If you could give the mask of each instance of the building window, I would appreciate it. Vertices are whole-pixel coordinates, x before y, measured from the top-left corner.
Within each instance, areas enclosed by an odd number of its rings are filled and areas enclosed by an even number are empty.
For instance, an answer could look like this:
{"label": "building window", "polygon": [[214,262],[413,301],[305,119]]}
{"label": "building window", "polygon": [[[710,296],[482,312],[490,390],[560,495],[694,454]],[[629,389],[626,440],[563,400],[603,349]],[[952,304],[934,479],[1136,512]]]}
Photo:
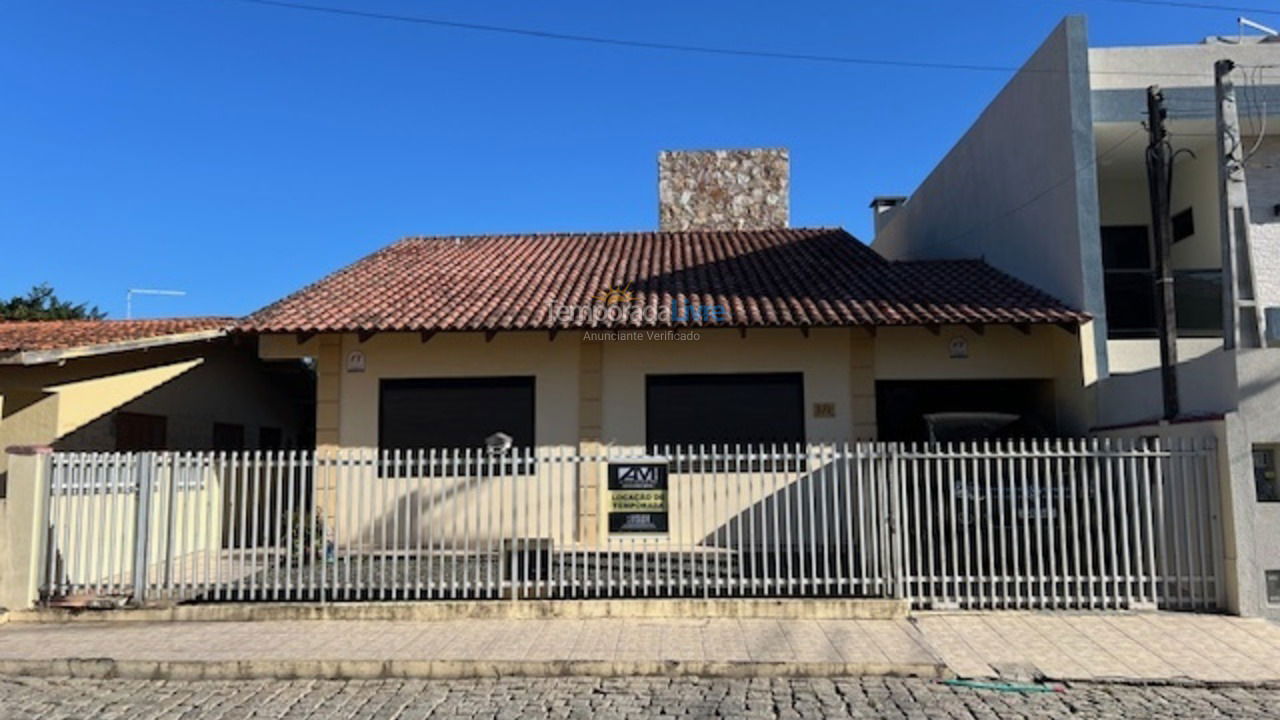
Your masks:
{"label": "building window", "polygon": [[476,450],[485,448],[487,438],[497,433],[504,433],[512,438],[511,446],[516,453],[524,453],[534,448],[535,382],[534,377],[483,377],[471,378],[382,380],[380,386],[379,423],[379,447],[383,450]]}
{"label": "building window", "polygon": [[213,423],[213,449],[217,451],[225,451],[232,452],[245,450],[245,430],[243,425],[230,423]]}
{"label": "building window", "polygon": [[1267,570],[1265,573],[1265,579],[1268,604],[1275,605],[1280,605],[1280,570]]}
{"label": "building window", "polygon": [[167,421],[164,416],[126,412],[118,412],[115,417],[116,451],[149,451],[165,449],[167,444]]}
{"label": "building window", "polygon": [[1102,227],[1101,232],[1105,300],[1109,338],[1155,337],[1156,329],[1156,309],[1151,245],[1147,225]]}
{"label": "building window", "polygon": [[[1113,226],[1101,228],[1105,300],[1109,339],[1157,338],[1157,303],[1154,265],[1148,228],[1144,226]],[[1178,337],[1220,337],[1222,329],[1222,276],[1219,268],[1205,269],[1182,269],[1173,271],[1175,305]],[[1189,210],[1179,215],[1184,216],[1181,226],[1185,232],[1192,222]]]}
{"label": "building window", "polygon": [[1280,446],[1274,445],[1255,445],[1252,450],[1256,497],[1257,502],[1280,502],[1280,480],[1277,476],[1277,452]]}
{"label": "building window", "polygon": [[797,444],[805,441],[803,379],[800,373],[653,375],[647,377],[646,400],[646,431],[648,447],[653,451],[669,446],[686,446],[736,444]]}
{"label": "building window", "polygon": [[1200,270],[1175,270],[1174,275],[1174,292],[1179,337],[1221,337],[1223,320],[1223,295],[1222,274],[1219,269]]}

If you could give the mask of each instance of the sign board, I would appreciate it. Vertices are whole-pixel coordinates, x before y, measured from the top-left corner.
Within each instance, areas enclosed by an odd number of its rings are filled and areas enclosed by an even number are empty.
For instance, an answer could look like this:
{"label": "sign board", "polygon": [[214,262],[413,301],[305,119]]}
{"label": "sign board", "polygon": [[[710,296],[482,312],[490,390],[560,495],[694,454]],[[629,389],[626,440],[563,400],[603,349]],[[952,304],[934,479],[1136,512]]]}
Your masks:
{"label": "sign board", "polygon": [[346,362],[346,371],[350,373],[357,373],[364,372],[366,367],[366,359],[364,353],[358,350],[353,350],[347,355]]}
{"label": "sign board", "polygon": [[608,468],[608,524],[610,533],[627,534],[659,534],[668,532],[668,476],[669,464],[666,458],[636,458],[610,462]]}

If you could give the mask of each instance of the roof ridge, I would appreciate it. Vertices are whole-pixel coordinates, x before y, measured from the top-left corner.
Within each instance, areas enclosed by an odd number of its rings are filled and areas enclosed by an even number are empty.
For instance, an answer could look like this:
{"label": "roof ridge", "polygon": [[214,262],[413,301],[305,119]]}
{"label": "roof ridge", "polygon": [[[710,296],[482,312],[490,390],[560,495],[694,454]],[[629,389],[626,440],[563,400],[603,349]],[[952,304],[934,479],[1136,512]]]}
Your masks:
{"label": "roof ridge", "polygon": [[857,239],[842,226],[813,226],[774,228],[712,229],[682,230],[651,230],[567,231],[505,232],[431,235],[405,235],[384,250],[409,241],[490,239],[503,238],[545,238],[609,237],[683,235],[709,235],[826,232],[842,231]]}

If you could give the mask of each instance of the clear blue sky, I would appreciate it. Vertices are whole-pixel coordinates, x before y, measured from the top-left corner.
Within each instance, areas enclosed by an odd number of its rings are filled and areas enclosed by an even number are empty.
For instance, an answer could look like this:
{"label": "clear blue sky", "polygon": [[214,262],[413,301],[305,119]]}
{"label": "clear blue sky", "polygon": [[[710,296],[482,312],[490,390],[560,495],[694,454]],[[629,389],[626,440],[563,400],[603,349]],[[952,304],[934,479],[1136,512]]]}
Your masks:
{"label": "clear blue sky", "polygon": [[[0,29],[0,291],[5,298],[47,280],[66,298],[95,303],[119,318],[130,286],[187,290],[186,298],[140,298],[134,315],[245,314],[404,235],[519,231],[648,229],[656,227],[656,153],[661,149],[786,145],[792,152],[792,218],[795,225],[841,225],[868,240],[870,196],[911,191],[1008,79],[1004,73],[863,67],[643,50],[488,34],[242,4],[231,0],[46,0],[5,3]],[[1066,13],[1087,13],[1092,45],[1188,42],[1234,29],[1235,12],[1135,6],[1095,0],[896,0],[892,2],[699,0],[462,2],[455,0],[300,0],[317,4],[462,21],[663,42],[909,60],[1019,65]]]}

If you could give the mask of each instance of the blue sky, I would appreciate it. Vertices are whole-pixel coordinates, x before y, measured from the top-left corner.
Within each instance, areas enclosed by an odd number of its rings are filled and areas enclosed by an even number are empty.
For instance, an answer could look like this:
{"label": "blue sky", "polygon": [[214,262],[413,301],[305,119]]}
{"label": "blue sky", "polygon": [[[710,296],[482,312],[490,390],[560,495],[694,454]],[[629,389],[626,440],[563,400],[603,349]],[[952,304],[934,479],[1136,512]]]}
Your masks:
{"label": "blue sky", "polygon": [[[245,314],[404,235],[536,231],[628,230],[656,228],[656,153],[664,149],[786,145],[791,150],[793,225],[841,225],[868,241],[870,196],[911,192],[1008,78],[1004,73],[869,67],[702,55],[581,44],[327,15],[220,0],[48,0],[5,4],[0,31],[0,297],[48,281],[66,298],[90,302],[121,318],[128,287],[182,289],[186,298],[137,298],[134,315]],[[1233,30],[1236,12],[1150,7],[1095,0],[896,0],[892,2],[599,1],[301,0],[315,4],[479,23],[664,42],[921,61],[1019,65],[1066,13],[1086,13],[1093,45],[1188,42]]]}

